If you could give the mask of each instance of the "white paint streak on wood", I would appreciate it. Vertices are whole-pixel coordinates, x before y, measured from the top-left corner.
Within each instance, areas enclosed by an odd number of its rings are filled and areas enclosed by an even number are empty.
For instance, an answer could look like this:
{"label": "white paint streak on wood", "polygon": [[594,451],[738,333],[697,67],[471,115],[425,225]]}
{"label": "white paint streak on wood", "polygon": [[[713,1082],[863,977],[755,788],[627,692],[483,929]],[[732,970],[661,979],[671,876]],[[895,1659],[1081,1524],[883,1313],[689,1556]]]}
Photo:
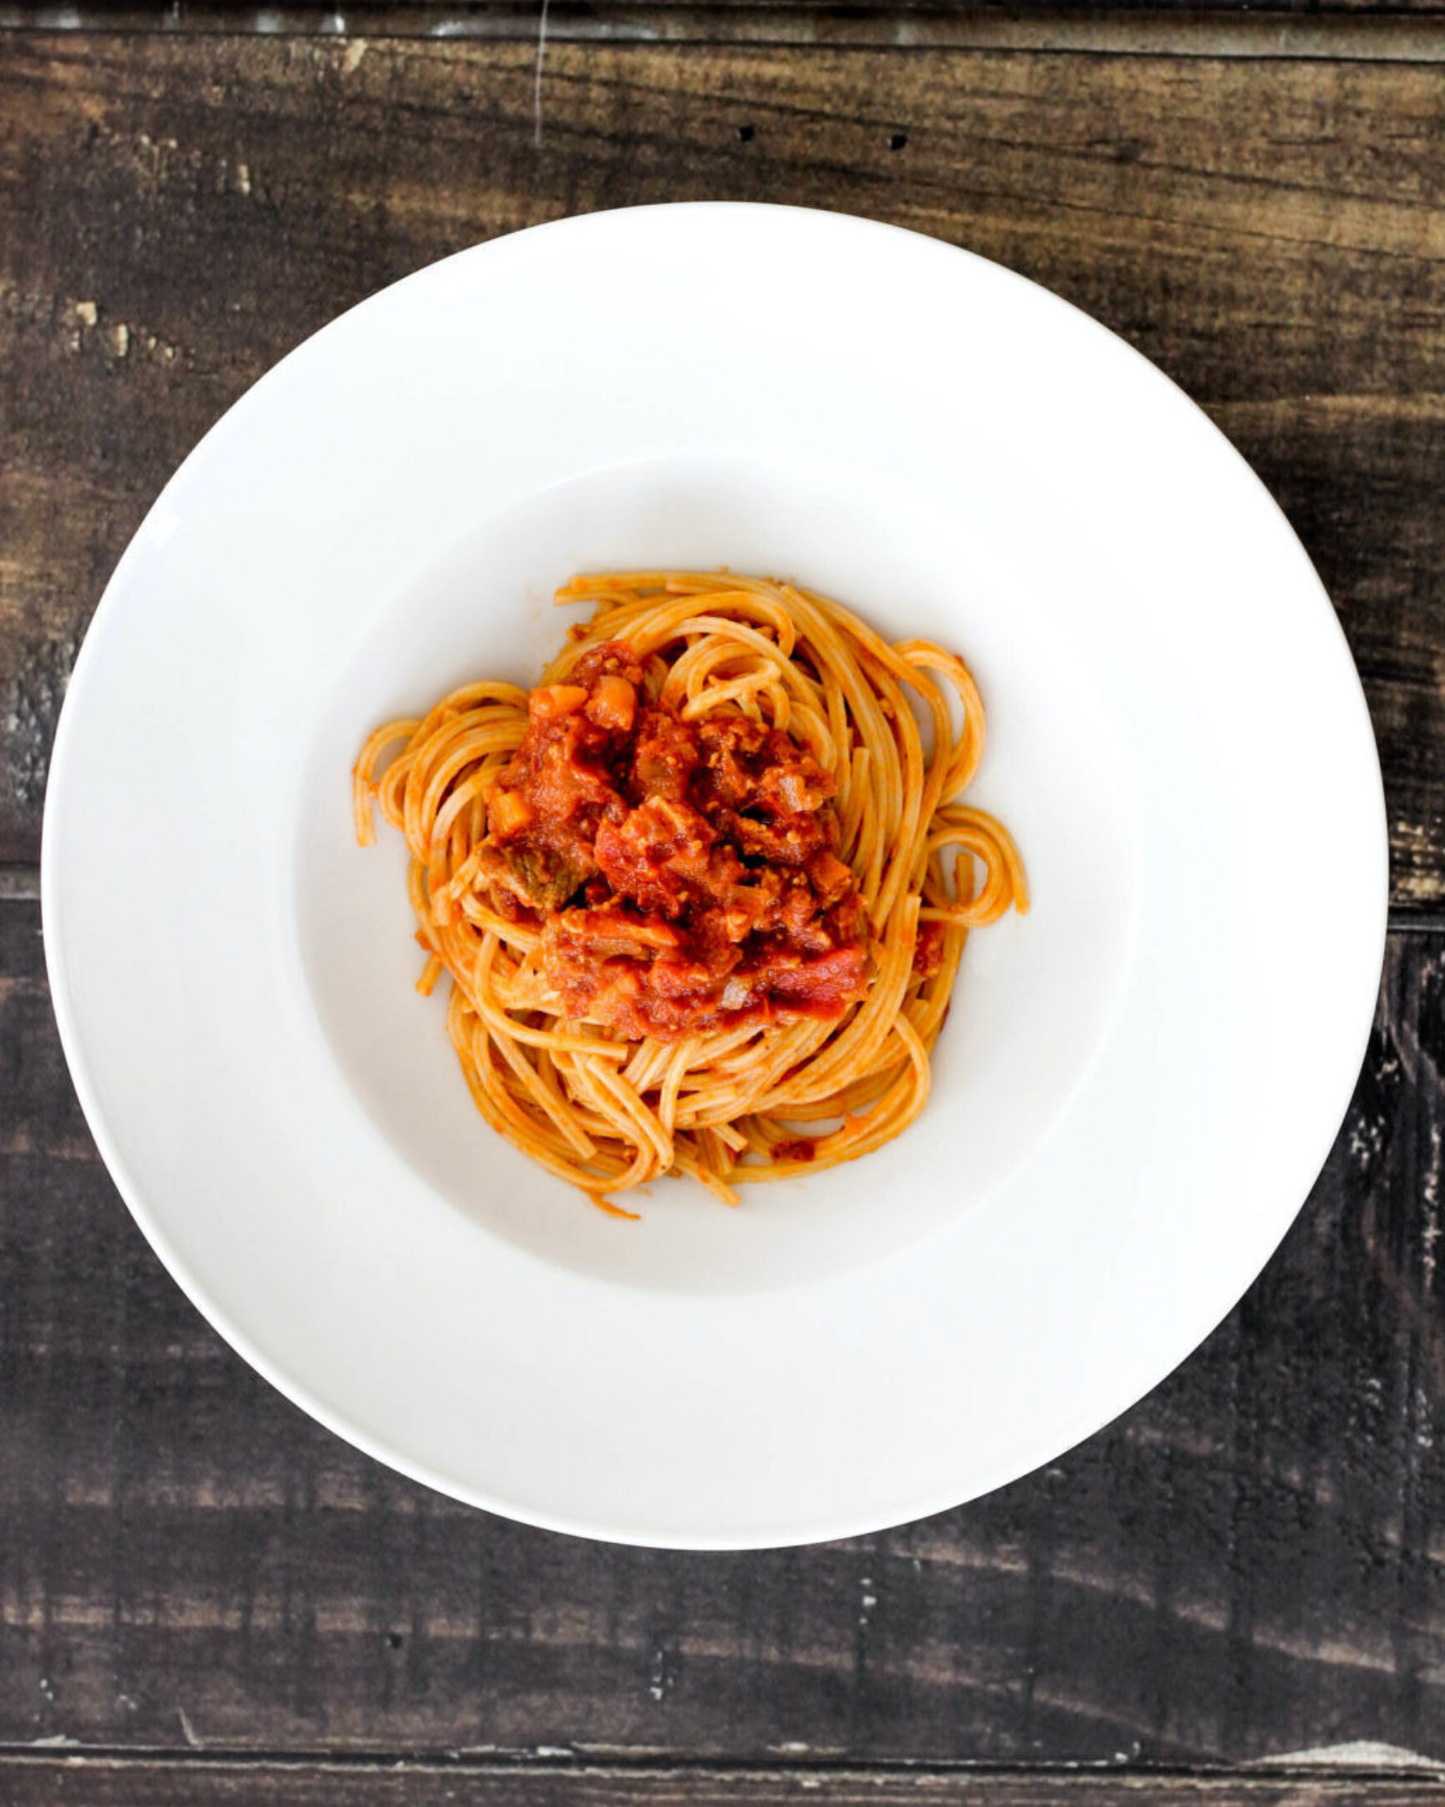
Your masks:
{"label": "white paint streak on wood", "polygon": [[1407,1770],[1445,1777],[1445,1766],[1415,1751],[1385,1743],[1368,1740],[1359,1740],[1280,1753],[1258,1761],[1257,1768],[1318,1766],[1357,1770]]}

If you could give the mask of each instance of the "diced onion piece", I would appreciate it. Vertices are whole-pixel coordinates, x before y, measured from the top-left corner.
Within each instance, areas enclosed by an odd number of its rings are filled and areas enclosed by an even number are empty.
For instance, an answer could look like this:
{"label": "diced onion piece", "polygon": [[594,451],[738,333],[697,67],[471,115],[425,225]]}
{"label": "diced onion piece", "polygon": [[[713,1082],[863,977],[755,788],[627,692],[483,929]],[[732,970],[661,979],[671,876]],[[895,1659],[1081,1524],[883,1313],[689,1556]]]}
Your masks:
{"label": "diced onion piece", "polygon": [[531,719],[538,721],[553,719],[579,712],[587,702],[589,692],[584,688],[570,684],[534,688],[530,693],[528,706]]}
{"label": "diced onion piece", "polygon": [[608,673],[598,680],[586,708],[589,719],[597,726],[604,729],[626,732],[632,728],[636,706],[636,693],[633,686],[625,679]]}
{"label": "diced onion piece", "polygon": [[498,788],[493,792],[489,806],[489,825],[493,833],[503,840],[518,834],[534,823],[536,811],[526,796],[517,791]]}

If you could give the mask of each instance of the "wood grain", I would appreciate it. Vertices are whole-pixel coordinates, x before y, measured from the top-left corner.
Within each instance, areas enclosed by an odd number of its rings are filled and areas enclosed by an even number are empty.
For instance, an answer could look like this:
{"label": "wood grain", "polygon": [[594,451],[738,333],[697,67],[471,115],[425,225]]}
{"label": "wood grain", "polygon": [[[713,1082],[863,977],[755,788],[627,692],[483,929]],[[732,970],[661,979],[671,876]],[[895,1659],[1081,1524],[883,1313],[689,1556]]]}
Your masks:
{"label": "wood grain", "polygon": [[826,1802],[828,1807],[1155,1807],[1420,1807],[1439,1800],[1440,1772],[1379,1776],[1102,1776],[1070,1771],[1029,1775],[791,1770],[757,1771],[540,1765],[480,1769],[403,1761],[384,1770],[340,1764],[242,1763],[196,1759],[180,1764],[149,1759],[80,1758],[14,1758],[2,1768],[8,1807],[228,1807],[283,1801],[290,1807],[566,1807],[789,1807],[802,1802]]}
{"label": "wood grain", "polygon": [[[905,14],[803,11],[857,49],[747,49],[762,13],[666,7],[676,45],[553,43],[544,61],[542,145],[534,144],[535,43],[337,42],[267,37],[225,30],[237,14],[189,7],[175,36],[0,32],[0,860],[34,860],[46,756],[67,672],[104,577],[167,473],[216,415],[289,346],[361,295],[459,245],[570,211],[672,197],[795,200],[890,218],[999,257],[1094,311],[1186,384],[1262,471],[1323,571],[1366,679],[1389,784],[1397,916],[1374,1041],[1348,1120],[1306,1211],[1264,1278],[1201,1352],[1128,1417],[1039,1476],[931,1522],[818,1550],[711,1557],[597,1548],[471,1513],[383,1471],[297,1414],[220,1344],[158,1267],[101,1169],[65,1076],[48,1008],[34,897],[0,871],[0,1748],[0,1800],[147,1807],[206,1801],[604,1803],[952,1800],[1025,1807],[1073,1798],[1338,1807],[1440,1798],[1440,1772],[1322,1776],[1319,1764],[1381,1761],[1366,1739],[1445,1764],[1445,1280],[1440,1273],[1445,981],[1445,789],[1445,386],[1443,382],[1445,119],[1437,67],[1221,54],[1056,54],[887,48]],[[1287,1771],[1226,1778],[1138,1769],[1293,1755]],[[951,1772],[972,1764],[1123,1764],[1132,1774]],[[401,0],[362,17],[399,29]]]}
{"label": "wood grain", "polygon": [[1372,1739],[1445,1762],[1445,1277],[1439,1265],[1445,1029],[1445,934],[1395,933],[1370,1054],[1346,1124],[1308,1206],[1261,1282],[1198,1354],[1125,1419],[1046,1470],[969,1507],[874,1537],[799,1551],[708,1556],[611,1548],[536,1532],[457,1506],[380,1468],[304,1418],[223,1347],[161,1270],[115,1195],[80,1119],[51,1026],[35,903],[0,903],[0,1743],[176,1752],[448,1753],[467,1763],[513,1754],[644,1761],[1172,1764],[1274,1757]]}
{"label": "wood grain", "polygon": [[457,246],[565,213],[644,200],[733,196],[844,208],[900,222],[997,257],[1077,301],[1145,350],[1207,406],[1285,504],[1330,587],[1364,676],[1385,761],[1397,906],[1430,908],[1445,897],[1445,512],[1437,504],[1445,478],[1445,124],[1437,70],[1407,65],[882,50],[806,51],[556,44],[543,63],[541,148],[535,142],[533,45],[15,32],[0,44],[0,386],[8,418],[0,500],[0,860],[34,860],[48,747],[69,666],[105,577],[165,476],[212,420],[281,353],[350,302]]}

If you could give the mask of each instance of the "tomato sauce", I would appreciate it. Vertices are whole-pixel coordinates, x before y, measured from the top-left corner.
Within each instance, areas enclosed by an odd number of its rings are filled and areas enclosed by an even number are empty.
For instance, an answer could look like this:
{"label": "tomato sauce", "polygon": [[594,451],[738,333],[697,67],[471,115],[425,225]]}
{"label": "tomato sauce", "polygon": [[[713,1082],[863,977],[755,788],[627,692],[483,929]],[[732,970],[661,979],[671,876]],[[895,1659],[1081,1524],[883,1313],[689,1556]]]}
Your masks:
{"label": "tomato sauce", "polygon": [[567,1016],[606,1023],[628,1038],[680,1039],[703,1031],[802,1017],[836,1020],[867,991],[866,916],[851,870],[839,857],[833,781],[791,736],[736,714],[691,722],[645,698],[637,656],[622,642],[607,642],[582,655],[568,683],[531,691],[527,733],[491,795],[481,877],[499,913],[542,925],[542,967]]}

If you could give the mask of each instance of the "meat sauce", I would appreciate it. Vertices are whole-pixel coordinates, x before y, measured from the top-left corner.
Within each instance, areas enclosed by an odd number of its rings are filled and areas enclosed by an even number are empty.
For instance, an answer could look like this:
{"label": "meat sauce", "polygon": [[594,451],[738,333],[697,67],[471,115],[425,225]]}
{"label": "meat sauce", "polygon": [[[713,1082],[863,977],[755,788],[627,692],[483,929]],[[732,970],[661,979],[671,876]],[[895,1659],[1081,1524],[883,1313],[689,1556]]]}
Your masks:
{"label": "meat sauce", "polygon": [[532,690],[526,736],[491,794],[480,874],[498,913],[542,925],[543,972],[568,1016],[606,1023],[628,1038],[679,1039],[701,1031],[800,1017],[837,1019],[867,991],[867,923],[852,871],[838,856],[832,780],[792,737],[736,714],[691,722],[644,697],[639,662],[626,644],[610,641],[582,655],[568,683]]}

